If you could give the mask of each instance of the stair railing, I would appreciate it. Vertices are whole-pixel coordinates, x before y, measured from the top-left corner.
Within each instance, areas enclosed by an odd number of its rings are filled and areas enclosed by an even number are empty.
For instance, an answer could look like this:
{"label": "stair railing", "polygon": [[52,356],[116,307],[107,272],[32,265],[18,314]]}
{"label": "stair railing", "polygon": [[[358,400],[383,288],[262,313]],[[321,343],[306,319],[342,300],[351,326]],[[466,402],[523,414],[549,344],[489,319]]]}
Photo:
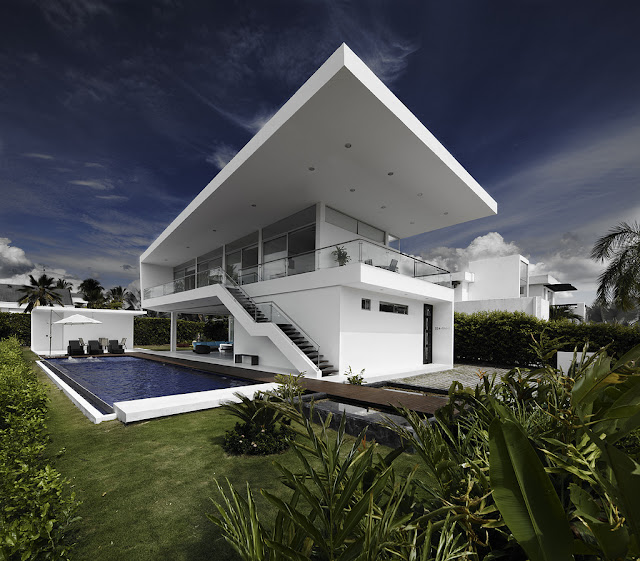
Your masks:
{"label": "stair railing", "polygon": [[274,302],[256,303],[246,292],[238,282],[237,282],[221,268],[217,268],[214,277],[221,279],[215,283],[221,284],[226,287],[230,286],[237,290],[250,302],[253,307],[253,317],[254,321],[258,322],[258,312],[262,313],[269,322],[274,324],[283,323],[289,324],[302,335],[306,338],[309,343],[313,346],[313,351],[317,353],[315,361],[319,369],[320,359],[320,345],[307,333],[289,316],[278,306]]}
{"label": "stair railing", "polygon": [[270,301],[255,304],[263,315],[271,322],[275,324],[289,324],[305,338],[313,348],[313,352],[317,353],[316,359],[311,359],[319,368],[320,358],[320,345],[274,302]]}

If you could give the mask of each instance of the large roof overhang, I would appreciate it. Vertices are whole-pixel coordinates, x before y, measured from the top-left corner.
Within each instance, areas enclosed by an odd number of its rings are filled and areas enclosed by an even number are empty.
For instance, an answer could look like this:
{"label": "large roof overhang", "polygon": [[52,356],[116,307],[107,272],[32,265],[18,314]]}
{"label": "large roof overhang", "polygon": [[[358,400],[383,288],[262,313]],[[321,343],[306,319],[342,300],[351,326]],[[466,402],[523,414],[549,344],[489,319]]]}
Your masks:
{"label": "large roof overhang", "polygon": [[164,264],[184,262],[320,201],[402,238],[495,214],[498,205],[457,161],[346,45],[342,45],[287,102],[146,250],[140,259],[146,263]]}

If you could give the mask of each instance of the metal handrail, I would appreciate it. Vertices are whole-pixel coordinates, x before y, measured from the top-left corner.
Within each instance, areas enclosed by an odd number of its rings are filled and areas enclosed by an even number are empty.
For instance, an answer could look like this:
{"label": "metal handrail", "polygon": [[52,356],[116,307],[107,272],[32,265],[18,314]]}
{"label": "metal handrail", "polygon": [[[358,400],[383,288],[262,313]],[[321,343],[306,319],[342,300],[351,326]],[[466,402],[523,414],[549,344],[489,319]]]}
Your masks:
{"label": "metal handrail", "polygon": [[[293,328],[300,332],[314,348],[314,351],[318,353],[316,360],[316,365],[319,366],[320,356],[320,345],[304,330],[287,314],[273,301],[267,301],[269,302],[253,303],[257,306],[268,306],[275,309],[284,319],[286,323],[291,324]],[[276,324],[272,319],[268,321]],[[263,314],[264,314],[264,311],[260,310]]]}
{"label": "metal handrail", "polygon": [[[414,264],[413,278],[420,278],[450,274],[447,270],[422,260],[414,256],[400,252],[399,250],[360,238],[356,238],[348,241],[341,242],[296,255],[262,262],[250,268],[258,267],[258,272],[251,272],[250,275],[254,275],[257,282],[265,281],[262,274],[265,266],[271,264],[281,261],[285,262],[291,259],[295,259],[310,255],[314,255],[338,246],[343,246],[357,242],[359,243],[359,247],[357,260],[363,263],[362,246],[366,244],[399,256],[410,259]],[[175,290],[176,283],[184,283],[186,279],[190,279],[195,276],[195,288],[202,286],[198,281],[201,275],[209,273],[209,277],[211,272],[220,269],[225,276],[234,282],[239,288],[241,284],[236,282],[223,270],[219,266],[218,268],[205,270],[192,275],[171,281],[157,286],[144,289],[144,294],[145,298],[151,297],[151,293],[156,289],[162,288],[162,295],[165,295],[192,289],[187,289],[183,288],[179,290]],[[425,265],[435,270],[435,272],[426,274],[417,274],[416,268],[420,265]],[[173,288],[169,291],[165,290],[168,286]],[[206,285],[212,284],[207,281]],[[288,276],[286,269],[284,273]]]}

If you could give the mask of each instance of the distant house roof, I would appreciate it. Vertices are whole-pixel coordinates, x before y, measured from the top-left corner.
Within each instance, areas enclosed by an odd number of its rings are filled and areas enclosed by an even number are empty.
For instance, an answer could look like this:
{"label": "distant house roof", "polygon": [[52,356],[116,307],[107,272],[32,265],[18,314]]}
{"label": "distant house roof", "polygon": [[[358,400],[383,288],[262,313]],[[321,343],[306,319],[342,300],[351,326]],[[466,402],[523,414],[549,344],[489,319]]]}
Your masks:
{"label": "distant house roof", "polygon": [[[16,284],[0,284],[0,302],[17,302],[24,297],[25,293],[18,291],[26,285]],[[70,290],[68,289],[54,289],[54,292],[58,294],[61,298],[63,306],[73,306]]]}

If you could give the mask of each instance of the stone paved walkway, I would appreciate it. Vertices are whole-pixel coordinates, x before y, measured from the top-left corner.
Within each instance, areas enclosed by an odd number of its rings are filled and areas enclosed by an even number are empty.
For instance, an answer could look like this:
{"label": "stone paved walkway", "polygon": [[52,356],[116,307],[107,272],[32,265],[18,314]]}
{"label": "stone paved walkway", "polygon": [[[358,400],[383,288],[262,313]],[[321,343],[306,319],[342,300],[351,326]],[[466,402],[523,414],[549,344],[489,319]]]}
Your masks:
{"label": "stone paved walkway", "polygon": [[490,375],[495,372],[500,376],[508,372],[509,369],[478,365],[455,364],[453,369],[395,380],[396,381],[413,385],[448,390],[453,380],[461,382],[464,386],[471,387],[475,387],[480,379],[479,375],[482,371],[485,375]]}

